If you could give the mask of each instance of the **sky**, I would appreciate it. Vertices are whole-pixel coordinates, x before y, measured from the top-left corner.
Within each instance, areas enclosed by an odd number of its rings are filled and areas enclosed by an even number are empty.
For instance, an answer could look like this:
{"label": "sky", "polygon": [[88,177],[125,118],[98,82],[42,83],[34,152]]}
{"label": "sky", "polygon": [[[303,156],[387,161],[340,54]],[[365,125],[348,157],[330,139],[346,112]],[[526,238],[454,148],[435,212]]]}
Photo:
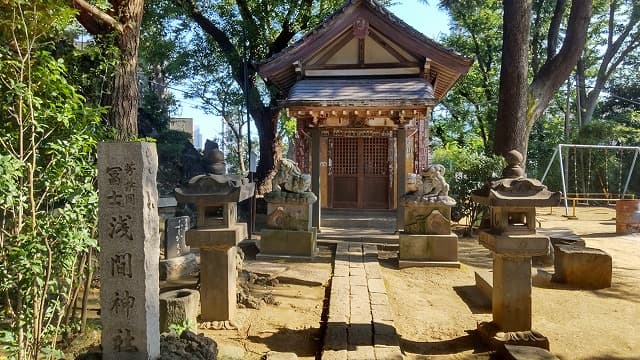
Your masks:
{"label": "sky", "polygon": [[[389,8],[393,13],[408,24],[432,39],[438,40],[441,35],[447,34],[449,29],[448,16],[445,12],[440,11],[437,5],[437,1],[431,0],[428,5],[418,0],[400,0],[397,4]],[[181,111],[173,115],[175,117],[185,117],[194,119],[194,128],[199,126],[203,139],[203,144],[207,138],[212,139],[218,136],[221,131],[221,127],[222,121],[219,116],[207,114],[198,109],[199,100],[195,99],[184,99],[181,93],[175,93],[176,96],[181,105]],[[255,126],[252,126],[252,138],[257,136],[255,130]]]}

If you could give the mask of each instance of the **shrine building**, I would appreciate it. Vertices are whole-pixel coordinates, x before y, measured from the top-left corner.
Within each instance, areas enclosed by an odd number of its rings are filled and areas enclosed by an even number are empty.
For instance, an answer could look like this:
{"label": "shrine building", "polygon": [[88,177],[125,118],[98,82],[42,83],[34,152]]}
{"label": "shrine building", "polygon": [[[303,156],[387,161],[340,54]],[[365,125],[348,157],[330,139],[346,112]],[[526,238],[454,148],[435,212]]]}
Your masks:
{"label": "shrine building", "polygon": [[444,47],[411,27],[374,0],[350,0],[312,31],[290,46],[266,60],[259,66],[259,73],[288,95],[284,103],[289,115],[297,119],[296,159],[302,171],[312,174],[312,190],[320,197],[314,208],[314,226],[319,226],[319,208],[379,209],[393,209],[397,207],[398,197],[405,193],[405,174],[418,171],[428,165],[429,121],[432,109],[455,83],[470,67],[473,61]]}

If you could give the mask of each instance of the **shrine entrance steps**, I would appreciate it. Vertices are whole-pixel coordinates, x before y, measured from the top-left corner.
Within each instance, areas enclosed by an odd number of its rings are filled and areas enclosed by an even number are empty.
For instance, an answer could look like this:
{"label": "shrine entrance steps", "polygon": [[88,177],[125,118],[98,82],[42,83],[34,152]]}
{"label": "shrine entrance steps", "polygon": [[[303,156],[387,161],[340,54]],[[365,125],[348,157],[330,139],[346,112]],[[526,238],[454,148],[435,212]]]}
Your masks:
{"label": "shrine entrance steps", "polygon": [[380,272],[377,245],[358,242],[342,241],[337,243],[333,273],[331,283],[328,318],[324,340],[322,356],[322,360],[338,359],[403,359],[384,282]]}
{"label": "shrine entrance steps", "polygon": [[369,210],[347,209],[323,209],[321,215],[321,227],[318,236],[318,241],[322,243],[338,243],[343,241],[356,242],[384,245],[398,245],[398,236],[396,232],[396,210]]}

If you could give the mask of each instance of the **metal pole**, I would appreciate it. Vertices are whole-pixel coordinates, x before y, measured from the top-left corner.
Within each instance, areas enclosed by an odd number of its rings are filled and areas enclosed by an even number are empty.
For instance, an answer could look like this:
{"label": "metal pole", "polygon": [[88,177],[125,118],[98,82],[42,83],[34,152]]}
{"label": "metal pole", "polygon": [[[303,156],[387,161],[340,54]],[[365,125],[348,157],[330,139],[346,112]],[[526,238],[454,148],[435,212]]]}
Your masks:
{"label": "metal pole", "polygon": [[637,158],[640,151],[640,148],[637,148],[633,158],[631,166],[625,185],[622,198],[624,199],[624,195],[626,195],[631,176],[632,176]]}
{"label": "metal pole", "polygon": [[567,197],[566,182],[565,184],[564,168],[562,158],[562,148],[563,144],[559,144],[558,146],[559,158],[561,174],[562,185],[563,189],[563,193],[565,209],[565,216],[569,216]]}
{"label": "metal pole", "polygon": [[555,158],[558,152],[558,148],[557,150],[556,148],[545,171],[540,181],[543,183],[552,165],[553,161]]}
{"label": "metal pole", "polygon": [[[249,59],[247,47],[247,39],[246,28],[243,28],[243,73],[244,89],[246,113],[248,145],[247,154],[249,169],[249,179],[250,183],[254,183],[253,174],[250,167],[250,155],[252,147],[250,118],[249,109],[249,93],[248,89],[249,85],[248,76],[248,63]],[[255,188],[254,186],[254,194],[249,200],[250,206],[249,213],[248,236],[248,240],[252,240],[252,235],[254,228],[254,210]],[[240,161],[243,161],[241,157]]]}

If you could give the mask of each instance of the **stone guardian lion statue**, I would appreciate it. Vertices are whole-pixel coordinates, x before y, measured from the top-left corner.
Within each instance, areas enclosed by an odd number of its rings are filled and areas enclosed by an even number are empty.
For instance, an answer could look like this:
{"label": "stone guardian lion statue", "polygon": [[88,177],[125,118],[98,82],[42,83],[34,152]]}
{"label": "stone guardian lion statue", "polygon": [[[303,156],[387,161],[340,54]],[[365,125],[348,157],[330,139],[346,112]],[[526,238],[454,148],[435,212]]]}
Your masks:
{"label": "stone guardian lion statue", "polygon": [[309,174],[303,174],[295,162],[288,159],[281,159],[277,165],[277,172],[272,181],[272,191],[279,191],[283,190],[296,193],[301,193],[310,191],[311,177]]}
{"label": "stone guardian lion statue", "polygon": [[422,192],[424,196],[448,196],[449,186],[444,177],[445,169],[444,165],[437,164],[433,164],[421,172],[422,180]]}

